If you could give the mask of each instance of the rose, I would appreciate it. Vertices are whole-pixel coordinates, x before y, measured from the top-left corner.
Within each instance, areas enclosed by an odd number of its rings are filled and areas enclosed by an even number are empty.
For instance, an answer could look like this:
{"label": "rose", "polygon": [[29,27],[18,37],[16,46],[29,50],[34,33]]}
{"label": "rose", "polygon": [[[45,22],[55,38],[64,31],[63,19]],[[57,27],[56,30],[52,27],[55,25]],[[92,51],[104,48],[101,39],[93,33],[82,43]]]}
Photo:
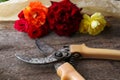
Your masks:
{"label": "rose", "polygon": [[20,20],[16,20],[14,26],[15,29],[21,32],[27,32],[28,26],[28,22],[25,20],[24,15],[22,10],[18,15],[19,19]]}
{"label": "rose", "polygon": [[44,6],[38,1],[36,2],[32,2],[29,4],[30,5],[26,7],[23,11],[25,19],[27,20],[29,24],[32,24],[39,27],[40,26],[44,24],[46,19],[46,14],[47,16],[48,9]]}
{"label": "rose", "polygon": [[76,32],[76,30],[77,32],[79,28],[79,24],[81,20],[82,16],[80,13],[80,10],[82,10],[77,7],[72,3],[68,0],[64,0],[60,2],[52,2],[52,4],[49,8],[48,12],[49,14],[47,16],[47,21],[48,19],[50,29],[57,33],[58,35],[63,36],[69,36]]}
{"label": "rose", "polygon": [[28,26],[28,24],[26,20],[24,19],[19,19],[21,20],[16,20],[14,26],[15,29],[21,32],[27,32]]}
{"label": "rose", "polygon": [[49,29],[46,27],[48,27],[46,22],[45,24],[39,27],[38,27],[31,25],[29,26],[28,31],[28,35],[29,37],[34,39],[37,38],[41,37],[49,33]]}
{"label": "rose", "polygon": [[105,27],[107,22],[104,17],[100,12],[98,12],[94,13],[94,14],[90,16],[86,14],[83,15],[83,18],[80,24],[79,32],[82,33],[87,33],[91,35],[95,35],[94,36],[99,34],[103,31]]}
{"label": "rose", "polygon": [[37,28],[38,27],[29,26],[28,33],[29,37],[33,38],[37,38],[41,36],[42,36],[42,32],[41,32],[39,27]]}
{"label": "rose", "polygon": [[38,1],[36,2],[30,2],[29,6],[28,6],[22,11],[18,14],[19,20],[16,20],[15,23],[14,28],[19,31],[28,33],[29,37],[34,38],[34,39],[37,38],[41,37],[45,35],[49,32],[47,27],[48,27],[46,20],[46,17],[48,9],[39,2]]}
{"label": "rose", "polygon": [[23,11],[21,11],[18,15],[19,19],[25,19]]}

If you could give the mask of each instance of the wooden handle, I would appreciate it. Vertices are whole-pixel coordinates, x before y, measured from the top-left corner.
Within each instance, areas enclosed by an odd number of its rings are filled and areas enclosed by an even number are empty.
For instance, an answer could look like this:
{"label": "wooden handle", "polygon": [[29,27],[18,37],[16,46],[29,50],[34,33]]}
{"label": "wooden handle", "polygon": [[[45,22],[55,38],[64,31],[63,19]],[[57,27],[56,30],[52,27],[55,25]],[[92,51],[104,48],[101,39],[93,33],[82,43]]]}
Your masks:
{"label": "wooden handle", "polygon": [[84,44],[80,45],[71,45],[70,48],[71,53],[78,52],[85,58],[90,58],[103,59],[109,59],[116,60],[120,60],[120,50],[106,49],[104,49],[100,48],[102,49],[98,48],[90,48],[88,47]]}
{"label": "wooden handle", "polygon": [[60,80],[85,80],[73,67],[72,65],[67,62],[65,63],[59,67],[58,67],[57,72],[58,76],[62,79]]}

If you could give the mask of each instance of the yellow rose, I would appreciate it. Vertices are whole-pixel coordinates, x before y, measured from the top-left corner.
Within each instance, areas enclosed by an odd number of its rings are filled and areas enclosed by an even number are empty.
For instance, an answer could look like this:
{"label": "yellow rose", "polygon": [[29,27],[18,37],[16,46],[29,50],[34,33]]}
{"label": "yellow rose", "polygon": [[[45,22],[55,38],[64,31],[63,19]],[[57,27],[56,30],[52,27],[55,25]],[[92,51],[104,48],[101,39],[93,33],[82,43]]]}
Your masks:
{"label": "yellow rose", "polygon": [[83,15],[83,19],[80,24],[80,28],[79,29],[80,33],[89,33],[91,35],[96,35],[100,33],[100,32],[104,30],[104,26],[105,27],[107,22],[106,21],[104,17],[101,13],[97,12],[90,17],[89,15],[85,14]]}

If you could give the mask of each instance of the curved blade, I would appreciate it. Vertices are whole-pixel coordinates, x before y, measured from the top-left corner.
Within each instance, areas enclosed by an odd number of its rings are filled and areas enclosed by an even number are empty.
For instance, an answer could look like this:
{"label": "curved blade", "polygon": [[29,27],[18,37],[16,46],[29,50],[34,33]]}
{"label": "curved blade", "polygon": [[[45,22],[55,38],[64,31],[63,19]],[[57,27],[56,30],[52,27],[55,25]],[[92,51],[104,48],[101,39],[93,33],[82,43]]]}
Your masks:
{"label": "curved blade", "polygon": [[[24,55],[20,54],[15,54],[16,57],[21,60],[27,63],[34,64],[46,64],[53,63],[59,60],[57,59],[56,58],[54,53],[56,52],[55,49],[46,44],[38,39],[37,39],[35,43],[36,43],[37,47],[41,50],[39,51],[43,51],[40,53],[45,53],[43,54],[47,57],[41,58],[37,57],[35,58]],[[49,56],[48,57],[48,55],[49,55]]]}
{"label": "curved blade", "polygon": [[55,55],[51,55],[47,57],[43,58],[33,58],[23,55],[19,54],[15,54],[16,57],[21,60],[27,63],[34,64],[47,64],[56,62],[58,60],[53,56]]}
{"label": "curved blade", "polygon": [[[37,57],[35,58],[27,56],[20,54],[15,54],[16,57],[21,60],[28,63],[35,64],[44,64],[53,63],[59,61],[64,58],[66,58],[71,54],[67,53],[69,52],[64,49],[61,49],[57,51],[53,48],[43,42],[39,40],[36,40],[36,44],[41,51],[45,53],[44,54],[46,57],[41,58]],[[48,56],[46,55],[51,54]]]}
{"label": "curved blade", "polygon": [[54,48],[46,44],[45,42],[41,41],[39,40],[41,39],[36,39],[35,42],[38,48],[43,52],[45,56],[47,56],[51,54],[56,51]]}

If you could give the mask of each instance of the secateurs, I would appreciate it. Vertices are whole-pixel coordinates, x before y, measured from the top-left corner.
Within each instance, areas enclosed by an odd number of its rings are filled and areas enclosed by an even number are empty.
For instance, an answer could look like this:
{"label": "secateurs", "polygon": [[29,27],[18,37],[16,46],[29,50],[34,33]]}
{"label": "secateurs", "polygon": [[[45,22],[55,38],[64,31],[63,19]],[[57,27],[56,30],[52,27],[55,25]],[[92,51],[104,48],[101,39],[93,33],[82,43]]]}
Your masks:
{"label": "secateurs", "polygon": [[[61,80],[85,80],[85,78],[80,75],[69,62],[74,56],[74,59],[78,59],[78,58],[82,59],[85,58],[106,59],[116,60],[120,60],[120,50],[107,49],[93,48],[88,47],[84,44],[78,45],[73,45],[65,46],[62,48],[58,50],[55,49],[48,45],[43,42],[41,42],[38,38],[36,41],[36,44],[40,50],[44,53],[45,56],[46,54],[46,57],[42,58],[35,58],[27,57],[23,55],[19,54],[16,54],[16,57],[21,60],[28,63],[35,64],[42,64],[40,65],[52,63],[54,64],[58,75],[60,76]],[[47,55],[50,54],[49,56]]]}

